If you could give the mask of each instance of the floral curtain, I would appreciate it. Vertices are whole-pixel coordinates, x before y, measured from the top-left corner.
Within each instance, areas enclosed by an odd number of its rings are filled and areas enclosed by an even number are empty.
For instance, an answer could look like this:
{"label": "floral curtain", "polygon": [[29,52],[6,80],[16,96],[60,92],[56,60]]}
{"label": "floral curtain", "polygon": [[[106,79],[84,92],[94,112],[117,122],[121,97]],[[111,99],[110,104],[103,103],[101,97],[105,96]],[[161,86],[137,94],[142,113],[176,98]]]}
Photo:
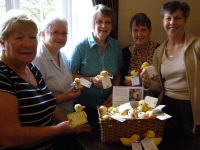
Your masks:
{"label": "floral curtain", "polygon": [[114,38],[114,39],[118,39],[118,0],[92,0],[93,6],[100,4],[104,4],[105,5],[112,8],[114,11],[116,15],[116,24],[113,26],[115,27],[114,30],[111,31],[110,36]]}

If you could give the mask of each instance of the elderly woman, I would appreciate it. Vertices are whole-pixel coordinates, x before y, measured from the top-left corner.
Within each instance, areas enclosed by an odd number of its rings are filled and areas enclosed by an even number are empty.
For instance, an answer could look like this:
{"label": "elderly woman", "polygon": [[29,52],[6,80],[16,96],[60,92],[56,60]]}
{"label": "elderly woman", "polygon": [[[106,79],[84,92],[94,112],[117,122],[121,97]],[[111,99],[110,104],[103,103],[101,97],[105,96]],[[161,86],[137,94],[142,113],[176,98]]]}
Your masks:
{"label": "elderly woman", "polygon": [[112,9],[106,6],[99,4],[94,7],[94,12],[92,16],[92,29],[93,31],[91,35],[84,39],[76,46],[72,55],[70,66],[74,78],[78,77],[83,78],[87,80],[92,82],[92,86],[89,88],[83,88],[80,96],[74,100],[74,104],[79,103],[86,106],[86,113],[87,111],[89,116],[89,114],[97,114],[97,106],[102,104],[107,105],[112,105],[112,87],[106,89],[102,88],[102,81],[98,77],[101,71],[105,70],[112,74],[114,78],[112,80],[112,85],[120,85],[120,70],[122,66],[122,58],[121,47],[118,42],[118,41],[110,37],[109,35],[113,27],[115,19],[114,18],[114,13]]}
{"label": "elderly woman", "polygon": [[73,81],[72,73],[71,72],[69,68],[69,62],[66,56],[63,51],[60,50],[66,45],[68,34],[68,24],[66,19],[61,15],[55,14],[54,13],[48,15],[45,20],[42,24],[43,25],[41,33],[41,37],[42,41],[39,43],[37,55],[33,62],[40,70],[45,81],[49,89],[54,95],[58,95],[63,93],[66,92],[66,98],[59,101],[57,98],[57,103],[59,108],[64,115],[65,115],[70,112],[69,111],[67,105],[69,105],[68,101],[72,100],[80,95],[81,91],[81,87],[77,90],[75,90],[75,88],[70,86]]}
{"label": "elderly woman", "polygon": [[[46,150],[53,149],[52,139],[57,136],[86,131],[90,131],[90,127],[88,124],[72,129],[65,117],[56,106],[56,99],[60,99],[66,96],[54,96],[48,89],[39,70],[31,63],[36,56],[37,48],[37,35],[38,29],[36,23],[25,13],[15,10],[17,11],[12,10],[5,15],[0,25],[0,43],[3,50],[1,54],[0,65],[0,116],[1,127],[0,128],[0,149],[11,149],[9,148],[18,149],[42,149]],[[58,124],[53,126],[53,121]]]}
{"label": "elderly woman", "polygon": [[[148,90],[152,90],[160,92],[159,99],[160,103],[167,106],[162,110],[173,117],[168,119],[166,123],[166,128],[164,134],[164,139],[168,138],[179,142],[173,146],[180,146],[180,144],[184,144],[183,149],[187,149],[184,145],[191,143],[193,128],[193,126],[200,125],[200,91],[199,93],[200,85],[199,71],[200,65],[200,38],[185,32],[184,29],[189,15],[190,9],[187,3],[178,1],[171,1],[166,3],[162,6],[160,11],[163,22],[163,26],[167,34],[168,39],[164,41],[156,51],[155,51],[153,59],[153,63],[158,72],[159,73],[157,77],[151,80],[148,76],[146,71],[141,73],[141,77],[144,85]],[[180,147],[177,149],[182,149]]]}
{"label": "elderly woman", "polygon": [[152,31],[151,22],[147,15],[143,13],[136,13],[131,19],[130,24],[130,28],[133,39],[133,44],[130,45],[125,47],[122,51],[123,55],[124,65],[122,69],[121,68],[122,85],[130,86],[132,85],[131,80],[125,80],[125,76],[130,76],[132,71],[134,70],[140,72],[140,68],[143,63],[146,62],[152,64],[153,55],[155,50],[159,45],[159,44],[154,42],[150,40],[151,33]]}

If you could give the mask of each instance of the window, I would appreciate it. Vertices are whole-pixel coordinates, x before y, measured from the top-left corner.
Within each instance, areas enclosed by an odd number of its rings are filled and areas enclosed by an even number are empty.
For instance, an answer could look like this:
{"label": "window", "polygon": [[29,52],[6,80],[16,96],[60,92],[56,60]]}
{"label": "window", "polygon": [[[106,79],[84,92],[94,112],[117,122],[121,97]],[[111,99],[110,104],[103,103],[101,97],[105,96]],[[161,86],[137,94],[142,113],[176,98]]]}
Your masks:
{"label": "window", "polygon": [[3,15],[3,13],[4,15],[6,11],[5,10],[5,0],[0,0],[0,19]]}
{"label": "window", "polygon": [[8,10],[13,9],[22,9],[28,11],[37,24],[40,29],[41,23],[45,18],[49,12],[55,12],[62,13],[65,15],[68,22],[69,33],[68,40],[66,45],[62,50],[62,52],[63,50],[69,59],[75,46],[79,41],[85,37],[91,32],[90,23],[90,16],[89,11],[92,7],[92,0],[0,0],[0,19]]}
{"label": "window", "polygon": [[[67,54],[67,56],[71,56],[71,54],[75,46],[78,42],[89,34],[91,33],[90,20],[91,22],[90,12],[93,6],[92,4],[92,0],[70,0],[71,2],[71,14],[70,18],[68,15],[68,22],[71,22],[71,25],[69,25],[69,36],[67,46],[69,46],[67,49],[68,52],[69,50],[69,54]],[[64,1],[66,0],[62,0]],[[70,14],[69,12],[68,14]]]}

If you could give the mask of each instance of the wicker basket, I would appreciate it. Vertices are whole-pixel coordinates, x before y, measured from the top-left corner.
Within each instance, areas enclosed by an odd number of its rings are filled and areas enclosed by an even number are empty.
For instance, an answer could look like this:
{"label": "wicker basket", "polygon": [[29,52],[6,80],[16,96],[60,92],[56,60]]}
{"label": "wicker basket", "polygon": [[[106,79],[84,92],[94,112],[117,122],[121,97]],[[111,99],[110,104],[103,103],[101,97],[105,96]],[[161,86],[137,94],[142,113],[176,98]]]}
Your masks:
{"label": "wicker basket", "polygon": [[115,143],[120,142],[120,138],[122,137],[126,137],[129,138],[132,134],[136,134],[140,135],[141,139],[145,138],[144,137],[144,133],[145,133],[149,130],[154,130],[156,134],[156,137],[162,137],[165,125],[165,121],[162,121],[158,119],[129,119],[123,122],[120,122],[116,120],[103,120],[99,118],[100,127],[101,133],[101,141],[107,143]]}

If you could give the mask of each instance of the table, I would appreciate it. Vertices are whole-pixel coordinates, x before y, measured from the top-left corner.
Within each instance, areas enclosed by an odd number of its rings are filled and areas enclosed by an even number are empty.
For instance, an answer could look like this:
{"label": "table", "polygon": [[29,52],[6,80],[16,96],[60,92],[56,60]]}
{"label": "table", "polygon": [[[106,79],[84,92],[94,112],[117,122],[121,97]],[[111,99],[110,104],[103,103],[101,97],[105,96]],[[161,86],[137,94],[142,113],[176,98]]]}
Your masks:
{"label": "table", "polygon": [[120,143],[105,143],[101,142],[100,131],[100,127],[98,123],[94,124],[93,124],[92,128],[92,132],[90,133],[85,133],[77,134],[75,137],[78,143],[80,143],[80,144],[82,148],[82,150],[131,150],[131,147],[129,147],[125,146]]}
{"label": "table", "polygon": [[[83,150],[130,150],[133,148],[126,146],[125,146],[120,143],[105,143],[101,142],[100,131],[100,127],[98,123],[99,122],[95,122],[91,123],[92,128],[92,132],[90,133],[83,133],[75,135],[75,138],[80,145],[80,149]],[[176,141],[172,142],[174,143],[169,143],[169,141],[163,141],[163,145],[165,146],[159,145],[158,148],[160,150],[199,150],[200,148],[200,133],[198,133],[198,134],[194,136],[194,138],[190,144],[191,144],[189,148],[184,145],[188,143],[185,143],[179,147],[177,145]]]}

